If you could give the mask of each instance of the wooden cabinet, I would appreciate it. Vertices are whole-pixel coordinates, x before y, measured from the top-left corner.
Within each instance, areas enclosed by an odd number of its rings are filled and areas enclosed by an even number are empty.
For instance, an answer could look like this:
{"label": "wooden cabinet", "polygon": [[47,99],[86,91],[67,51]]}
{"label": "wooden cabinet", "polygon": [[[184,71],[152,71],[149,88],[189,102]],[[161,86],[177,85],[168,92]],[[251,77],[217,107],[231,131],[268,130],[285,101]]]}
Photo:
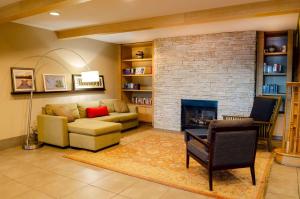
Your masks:
{"label": "wooden cabinet", "polygon": [[153,119],[153,102],[154,104],[153,95],[153,89],[152,85],[153,79],[153,58],[152,60],[153,51],[152,42],[142,42],[144,43],[125,44],[121,45],[121,83],[121,95],[122,99],[128,103],[134,104],[138,106],[138,117],[140,121],[152,123]]}

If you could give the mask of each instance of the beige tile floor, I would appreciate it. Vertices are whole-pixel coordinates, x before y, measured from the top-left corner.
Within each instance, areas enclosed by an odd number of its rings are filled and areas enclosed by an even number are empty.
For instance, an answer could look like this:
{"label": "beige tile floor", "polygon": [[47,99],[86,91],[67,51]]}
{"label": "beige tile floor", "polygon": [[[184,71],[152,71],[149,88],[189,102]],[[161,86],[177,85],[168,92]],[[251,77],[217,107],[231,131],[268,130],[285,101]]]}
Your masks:
{"label": "beige tile floor", "polygon": [[[124,175],[114,172],[63,158],[62,155],[72,151],[71,149],[61,149],[53,147],[45,146],[37,150],[31,151],[25,151],[18,147],[0,151],[0,199],[49,199],[54,198],[77,199],[140,199],[203,199],[207,197],[184,191],[161,185],[140,179]],[[274,163],[271,172],[266,197],[268,199],[299,199],[299,192],[300,170],[295,168],[287,167]]]}

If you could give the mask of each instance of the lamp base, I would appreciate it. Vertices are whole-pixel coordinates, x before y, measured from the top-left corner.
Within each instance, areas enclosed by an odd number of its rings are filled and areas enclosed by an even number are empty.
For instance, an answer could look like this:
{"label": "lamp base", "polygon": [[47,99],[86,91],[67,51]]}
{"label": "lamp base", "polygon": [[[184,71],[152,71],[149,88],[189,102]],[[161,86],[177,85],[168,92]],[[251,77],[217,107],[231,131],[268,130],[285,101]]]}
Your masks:
{"label": "lamp base", "polygon": [[37,142],[39,143],[31,144],[26,144],[26,142],[23,146],[23,149],[26,150],[32,150],[37,149],[43,146],[43,143],[41,142]]}

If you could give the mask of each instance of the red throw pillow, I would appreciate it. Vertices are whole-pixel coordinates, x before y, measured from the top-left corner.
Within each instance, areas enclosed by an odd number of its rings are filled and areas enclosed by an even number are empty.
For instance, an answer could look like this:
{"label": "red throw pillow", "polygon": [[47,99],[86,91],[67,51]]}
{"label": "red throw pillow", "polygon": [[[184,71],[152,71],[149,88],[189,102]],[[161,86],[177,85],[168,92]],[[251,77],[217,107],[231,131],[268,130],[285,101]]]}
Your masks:
{"label": "red throw pillow", "polygon": [[89,118],[93,118],[98,117],[110,115],[109,114],[107,106],[99,106],[101,107],[92,108],[88,108],[86,109],[87,117]]}

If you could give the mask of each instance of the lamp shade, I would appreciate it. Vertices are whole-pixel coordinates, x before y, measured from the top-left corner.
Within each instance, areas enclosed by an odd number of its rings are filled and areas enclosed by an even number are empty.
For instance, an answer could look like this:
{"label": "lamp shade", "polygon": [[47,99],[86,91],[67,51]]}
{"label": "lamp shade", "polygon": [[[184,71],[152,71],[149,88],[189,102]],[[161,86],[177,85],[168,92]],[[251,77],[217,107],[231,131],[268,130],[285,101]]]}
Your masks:
{"label": "lamp shade", "polygon": [[97,71],[89,71],[85,72],[82,72],[81,74],[82,82],[98,82],[99,80],[99,72]]}

